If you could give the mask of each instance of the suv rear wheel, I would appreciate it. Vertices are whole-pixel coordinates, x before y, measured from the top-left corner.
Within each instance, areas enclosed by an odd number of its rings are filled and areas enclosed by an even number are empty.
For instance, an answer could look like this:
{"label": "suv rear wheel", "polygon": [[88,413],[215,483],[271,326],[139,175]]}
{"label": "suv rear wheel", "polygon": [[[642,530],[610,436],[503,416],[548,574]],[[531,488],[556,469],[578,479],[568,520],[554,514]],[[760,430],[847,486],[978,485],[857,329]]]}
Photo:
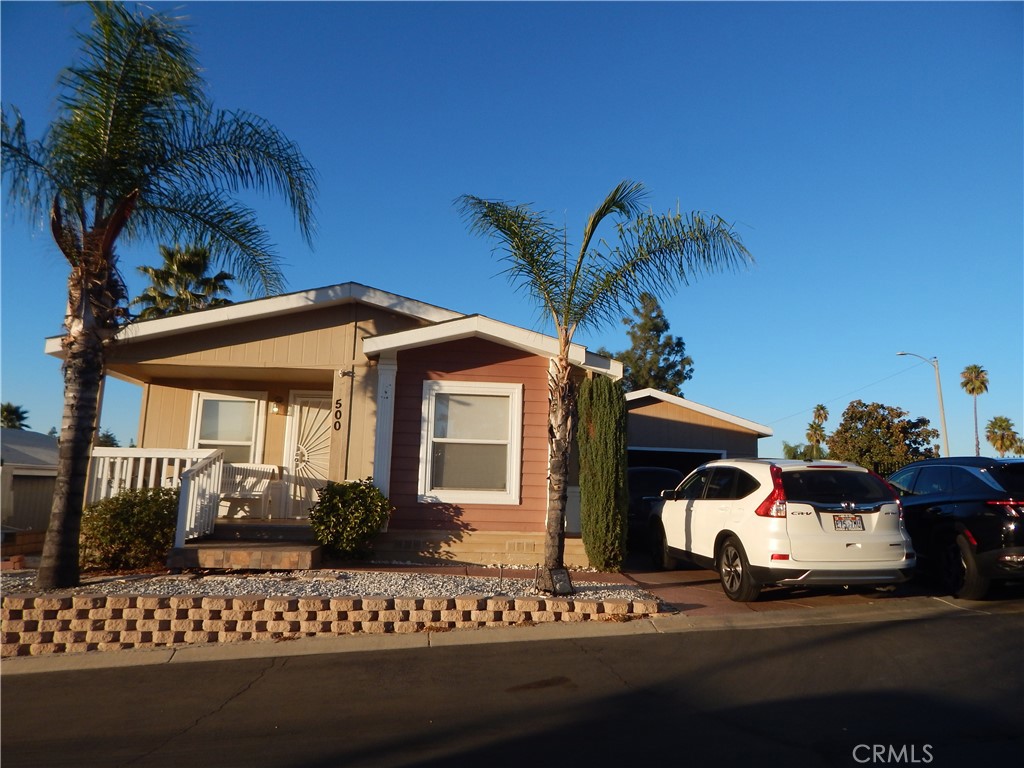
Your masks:
{"label": "suv rear wheel", "polygon": [[970,544],[963,535],[958,535],[948,543],[943,554],[943,577],[944,585],[954,597],[969,600],[979,600],[984,597],[990,587],[990,579],[981,573]]}
{"label": "suv rear wheel", "polygon": [[741,544],[735,537],[728,537],[720,547],[717,559],[717,567],[723,590],[731,600],[739,602],[752,602],[756,600],[763,586],[755,580],[750,572],[749,563]]}

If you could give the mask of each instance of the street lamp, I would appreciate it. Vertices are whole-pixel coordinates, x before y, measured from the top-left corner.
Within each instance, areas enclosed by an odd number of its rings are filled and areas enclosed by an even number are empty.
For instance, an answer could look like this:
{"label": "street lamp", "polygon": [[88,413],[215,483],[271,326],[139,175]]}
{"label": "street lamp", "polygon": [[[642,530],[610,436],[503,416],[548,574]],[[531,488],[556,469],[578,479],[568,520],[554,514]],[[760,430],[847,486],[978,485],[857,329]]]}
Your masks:
{"label": "street lamp", "polygon": [[939,373],[939,363],[937,357],[928,358],[912,353],[902,351],[897,353],[898,356],[912,356],[920,359],[930,364],[934,368],[937,391],[942,433],[944,450],[944,456],[949,457],[950,455],[943,400],[940,376]]}

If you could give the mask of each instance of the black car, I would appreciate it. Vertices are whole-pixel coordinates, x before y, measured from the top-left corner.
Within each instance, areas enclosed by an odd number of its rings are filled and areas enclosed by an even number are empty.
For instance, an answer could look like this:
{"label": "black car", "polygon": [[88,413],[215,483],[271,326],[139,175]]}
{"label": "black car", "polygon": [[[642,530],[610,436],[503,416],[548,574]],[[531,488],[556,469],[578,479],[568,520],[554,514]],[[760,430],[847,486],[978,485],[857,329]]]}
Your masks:
{"label": "black car", "polygon": [[922,567],[930,567],[954,596],[966,599],[981,599],[987,592],[992,581],[1024,577],[1024,461],[978,457],[925,459],[911,464],[890,475],[889,481],[899,492],[903,506],[905,524]]}
{"label": "black car", "polygon": [[683,472],[671,468],[655,467],[631,467],[627,469],[629,505],[628,510],[628,523],[630,540],[640,541],[646,536],[650,513],[650,499],[659,499],[662,491],[676,488],[681,483],[685,476]]}

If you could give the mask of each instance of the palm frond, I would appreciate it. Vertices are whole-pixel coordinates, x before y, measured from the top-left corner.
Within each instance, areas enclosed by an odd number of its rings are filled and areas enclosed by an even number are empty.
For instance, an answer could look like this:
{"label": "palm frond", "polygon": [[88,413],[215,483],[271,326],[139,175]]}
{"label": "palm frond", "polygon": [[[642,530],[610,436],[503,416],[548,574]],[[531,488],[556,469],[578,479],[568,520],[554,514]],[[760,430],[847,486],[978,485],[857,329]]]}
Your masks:
{"label": "palm frond", "polygon": [[471,232],[478,235],[492,237],[500,243],[496,249],[504,252],[501,258],[507,265],[503,273],[514,286],[530,294],[559,325],[563,319],[567,280],[564,257],[564,230],[553,227],[544,217],[524,205],[513,205],[499,201],[491,201],[465,194],[456,203]]}
{"label": "palm frond", "polygon": [[155,201],[142,204],[134,223],[138,229],[129,233],[133,239],[146,237],[162,241],[202,243],[214,254],[218,264],[230,270],[247,290],[255,295],[273,295],[285,290],[285,280],[280,270],[267,232],[258,222],[254,211],[220,193],[162,189],[150,199]]}

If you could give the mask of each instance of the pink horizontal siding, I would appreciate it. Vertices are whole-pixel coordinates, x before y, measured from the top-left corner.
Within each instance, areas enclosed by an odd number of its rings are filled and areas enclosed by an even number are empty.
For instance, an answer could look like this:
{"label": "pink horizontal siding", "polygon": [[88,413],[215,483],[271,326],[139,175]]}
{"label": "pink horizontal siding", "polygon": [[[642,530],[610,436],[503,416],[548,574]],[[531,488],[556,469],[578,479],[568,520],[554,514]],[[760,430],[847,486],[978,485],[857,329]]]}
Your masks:
{"label": "pink horizontal siding", "polygon": [[[396,509],[388,528],[395,530],[452,530],[537,532],[543,530],[546,507],[547,446],[547,359],[480,339],[466,339],[400,353],[398,357],[390,498]],[[425,380],[510,383],[523,384],[523,436],[521,502],[517,505],[450,505],[420,504],[417,499],[422,408],[422,387]]]}

